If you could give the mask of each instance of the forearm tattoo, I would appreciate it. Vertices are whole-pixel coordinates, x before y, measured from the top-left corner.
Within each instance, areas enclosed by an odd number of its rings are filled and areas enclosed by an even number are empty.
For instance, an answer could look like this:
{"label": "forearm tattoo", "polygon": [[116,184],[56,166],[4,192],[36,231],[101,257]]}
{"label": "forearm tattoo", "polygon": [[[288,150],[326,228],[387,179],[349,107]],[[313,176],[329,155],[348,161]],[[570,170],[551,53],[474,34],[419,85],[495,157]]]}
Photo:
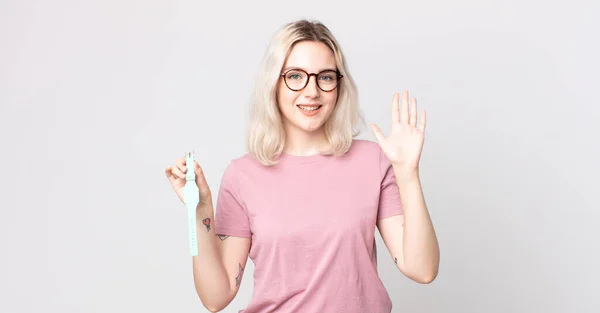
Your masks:
{"label": "forearm tattoo", "polygon": [[397,259],[395,256],[394,261],[397,266],[398,264]]}
{"label": "forearm tattoo", "polygon": [[239,265],[239,269],[238,274],[235,279],[236,283],[236,287],[239,287],[241,282],[242,274],[244,270],[244,269],[241,265],[240,263]]}
{"label": "forearm tattoo", "polygon": [[202,221],[205,226],[206,226],[207,232],[209,232],[211,228],[210,225],[211,221],[210,218],[206,218]]}
{"label": "forearm tattoo", "polygon": [[230,236],[228,235],[217,234],[217,235],[222,241],[228,238]]}

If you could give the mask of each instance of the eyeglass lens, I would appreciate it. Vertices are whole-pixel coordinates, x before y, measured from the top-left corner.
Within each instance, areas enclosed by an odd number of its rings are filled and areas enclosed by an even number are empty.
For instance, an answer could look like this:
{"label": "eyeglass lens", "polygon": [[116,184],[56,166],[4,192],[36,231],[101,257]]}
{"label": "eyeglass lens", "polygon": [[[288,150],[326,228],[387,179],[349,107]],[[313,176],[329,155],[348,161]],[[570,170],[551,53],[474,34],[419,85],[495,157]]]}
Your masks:
{"label": "eyeglass lens", "polygon": [[[300,70],[291,70],[286,73],[284,77],[289,88],[295,90],[299,90],[305,87],[307,83],[309,75],[305,72]],[[317,77],[317,83],[319,87],[323,90],[328,91],[333,90],[337,86],[338,82],[338,74],[334,71],[324,71],[319,73]]]}

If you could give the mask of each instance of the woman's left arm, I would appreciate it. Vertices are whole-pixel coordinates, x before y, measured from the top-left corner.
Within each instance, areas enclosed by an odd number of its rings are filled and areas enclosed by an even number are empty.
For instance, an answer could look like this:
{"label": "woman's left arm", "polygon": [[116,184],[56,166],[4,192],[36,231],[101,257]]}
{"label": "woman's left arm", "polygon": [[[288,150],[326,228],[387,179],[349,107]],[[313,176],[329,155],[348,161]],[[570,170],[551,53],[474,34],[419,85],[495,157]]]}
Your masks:
{"label": "woman's left arm", "polygon": [[406,172],[401,169],[394,168],[395,175],[398,185],[403,210],[403,214],[382,219],[378,221],[377,226],[384,242],[398,269],[411,280],[421,283],[430,283],[437,277],[439,265],[439,248],[434,228],[427,209],[422,190],[419,176],[417,172]]}
{"label": "woman's left arm", "polygon": [[384,136],[379,128],[373,124],[372,129],[382,150],[392,165],[399,191],[403,214],[385,218],[378,221],[377,226],[386,245],[399,269],[408,277],[417,282],[424,283],[430,283],[437,277],[439,265],[439,248],[437,238],[427,209],[422,190],[418,168],[424,141],[424,135],[426,123],[425,111],[422,112],[420,121],[417,125],[417,111],[416,98],[409,103],[408,91],[404,91],[402,95],[402,105],[398,104],[401,96],[394,94],[392,102],[392,122],[391,133],[388,137]]}

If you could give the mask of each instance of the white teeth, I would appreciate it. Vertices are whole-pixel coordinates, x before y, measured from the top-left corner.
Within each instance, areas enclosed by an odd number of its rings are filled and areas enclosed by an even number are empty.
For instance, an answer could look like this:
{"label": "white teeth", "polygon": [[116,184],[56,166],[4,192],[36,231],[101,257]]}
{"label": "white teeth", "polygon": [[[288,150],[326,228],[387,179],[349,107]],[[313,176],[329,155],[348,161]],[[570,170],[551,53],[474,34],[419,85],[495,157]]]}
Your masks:
{"label": "white teeth", "polygon": [[309,107],[301,106],[297,106],[300,108],[306,111],[312,111],[316,110],[320,108],[320,106]]}

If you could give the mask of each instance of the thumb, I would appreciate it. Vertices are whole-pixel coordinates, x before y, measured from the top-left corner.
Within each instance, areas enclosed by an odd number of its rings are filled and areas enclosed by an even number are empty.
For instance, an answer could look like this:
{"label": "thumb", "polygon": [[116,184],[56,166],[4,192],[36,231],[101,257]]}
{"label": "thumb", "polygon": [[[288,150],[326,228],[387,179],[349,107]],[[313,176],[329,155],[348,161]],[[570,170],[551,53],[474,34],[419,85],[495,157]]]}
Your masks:
{"label": "thumb", "polygon": [[197,161],[195,161],[194,168],[194,170],[196,174],[196,184],[199,190],[200,199],[200,203],[210,203],[212,200],[211,192],[201,167]]}
{"label": "thumb", "polygon": [[371,128],[376,138],[379,143],[383,143],[382,142],[385,138],[383,134],[378,126],[374,124],[370,124]]}
{"label": "thumb", "polygon": [[194,164],[194,170],[196,181],[197,186],[200,188],[203,186],[207,185],[203,172],[203,171],[198,162],[195,159]]}

